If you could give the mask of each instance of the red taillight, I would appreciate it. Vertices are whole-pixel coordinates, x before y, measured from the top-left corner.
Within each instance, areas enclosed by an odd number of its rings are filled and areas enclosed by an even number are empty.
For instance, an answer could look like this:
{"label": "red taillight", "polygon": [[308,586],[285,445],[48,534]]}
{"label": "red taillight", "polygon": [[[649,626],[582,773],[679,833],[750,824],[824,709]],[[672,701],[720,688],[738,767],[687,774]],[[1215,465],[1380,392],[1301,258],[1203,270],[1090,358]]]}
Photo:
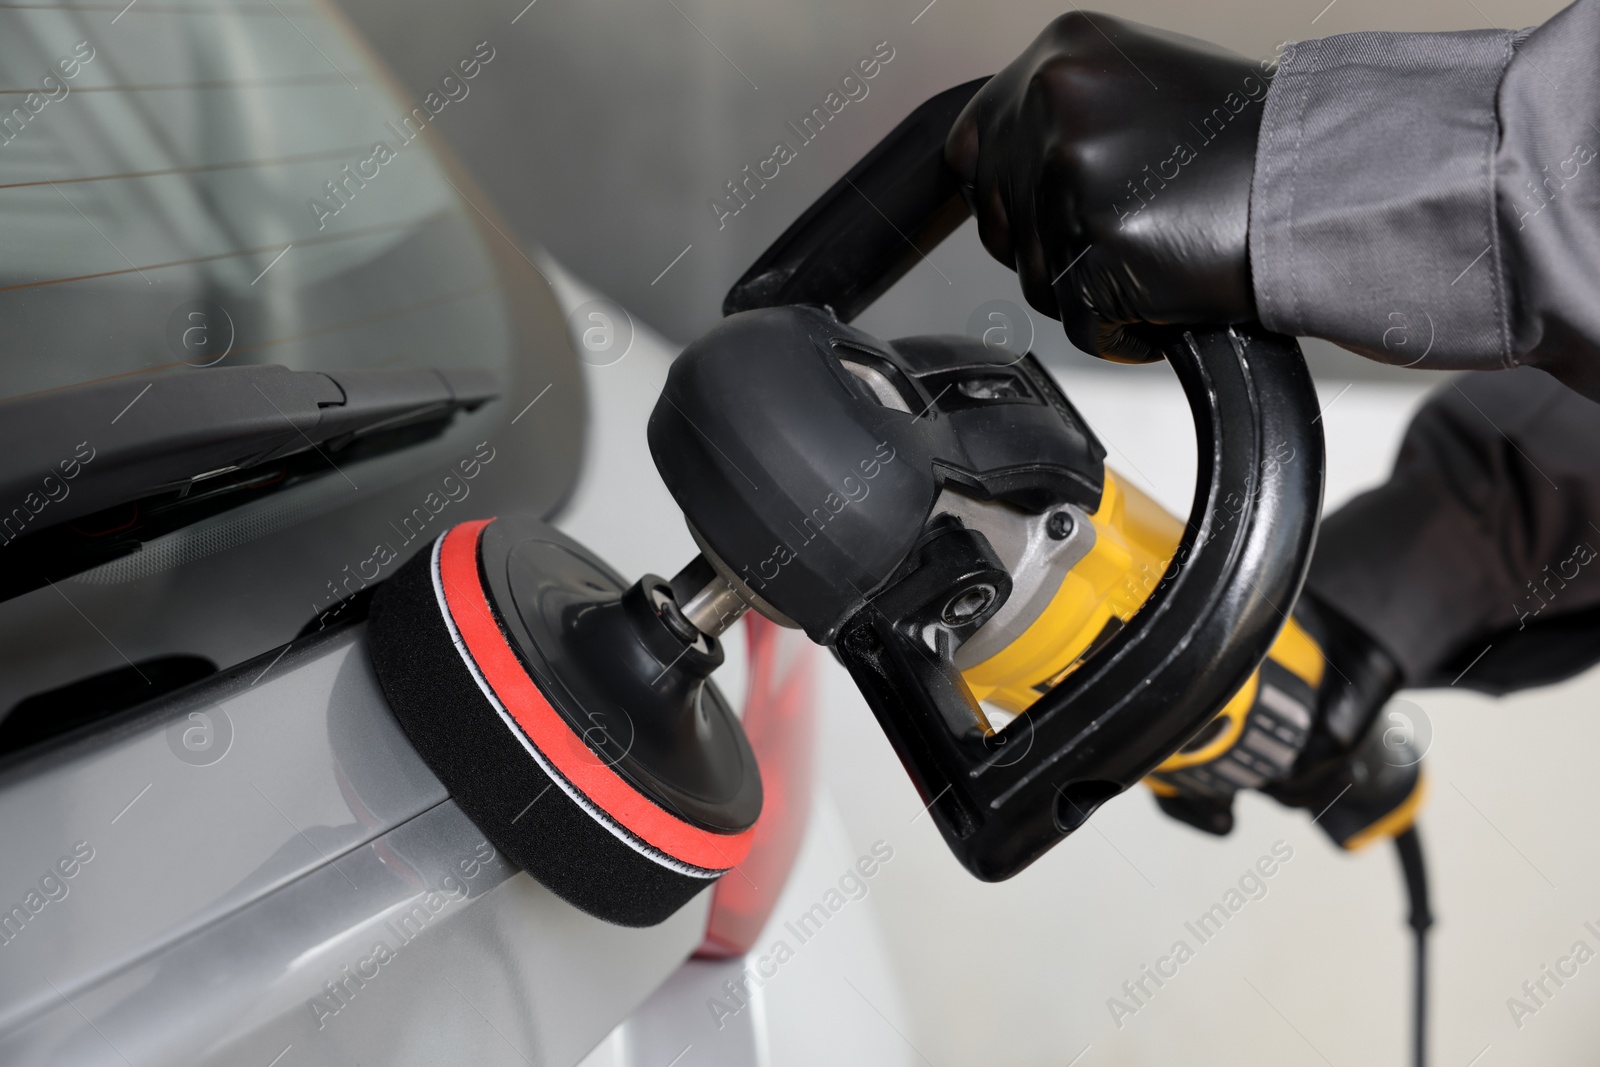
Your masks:
{"label": "red taillight", "polygon": [[749,664],[749,682],[742,724],[761,768],[764,802],[747,858],[717,882],[705,938],[696,955],[709,958],[740,957],[752,947],[768,919],[793,867],[810,811],[814,738],[813,675],[815,648],[801,631],[784,629],[751,612],[745,619]]}

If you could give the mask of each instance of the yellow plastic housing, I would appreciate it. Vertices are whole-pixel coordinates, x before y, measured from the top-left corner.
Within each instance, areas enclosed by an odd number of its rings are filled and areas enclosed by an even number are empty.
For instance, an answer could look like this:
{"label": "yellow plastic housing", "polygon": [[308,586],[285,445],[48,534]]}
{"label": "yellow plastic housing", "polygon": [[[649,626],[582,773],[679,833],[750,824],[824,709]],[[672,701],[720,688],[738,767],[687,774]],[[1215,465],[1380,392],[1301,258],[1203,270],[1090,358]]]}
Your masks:
{"label": "yellow plastic housing", "polygon": [[[1182,521],[1108,469],[1101,503],[1090,519],[1096,534],[1095,545],[1069,573],[1041,616],[1011,646],[962,673],[976,700],[1018,715],[1080,664],[1102,633],[1108,637],[1137,613],[1160,582],[1185,530]],[[1324,662],[1321,650],[1296,622],[1289,620],[1276,639],[1268,655],[1316,689],[1321,683]],[[1259,679],[1254,674],[1218,713],[1233,722],[1201,751],[1175,754],[1161,769],[1170,770],[1207,761],[1235,740],[1255,697]]]}
{"label": "yellow plastic housing", "polygon": [[1095,531],[1095,544],[1081,561],[1071,569],[1043,613],[1016,641],[994,656],[962,672],[975,698],[1013,714],[1021,714],[1041,695],[1077,667],[1100,634],[1109,635],[1133,617],[1159,583],[1181,539],[1184,524],[1143,493],[1107,470],[1101,503],[1090,519]]}
{"label": "yellow plastic housing", "polygon": [[[1044,611],[1018,639],[996,655],[962,673],[975,698],[992,708],[1020,716],[1042,695],[1078,667],[1101,640],[1109,637],[1140,610],[1161,580],[1181,540],[1185,525],[1152,499],[1107,470],[1101,503],[1090,519],[1095,531],[1095,545],[1067,575]],[[1260,671],[1254,673],[1214,716],[1227,722],[1199,747],[1176,751],[1156,769],[1168,773],[1210,762],[1227,753],[1240,739],[1260,691]],[[1269,658],[1318,691],[1327,665],[1319,644],[1292,618],[1286,620],[1269,651]],[[1425,794],[1425,782],[1421,778],[1405,801],[1343,844],[1351,850],[1404,831],[1414,821]],[[1146,777],[1146,784],[1160,796],[1176,795],[1177,787],[1157,777]]]}

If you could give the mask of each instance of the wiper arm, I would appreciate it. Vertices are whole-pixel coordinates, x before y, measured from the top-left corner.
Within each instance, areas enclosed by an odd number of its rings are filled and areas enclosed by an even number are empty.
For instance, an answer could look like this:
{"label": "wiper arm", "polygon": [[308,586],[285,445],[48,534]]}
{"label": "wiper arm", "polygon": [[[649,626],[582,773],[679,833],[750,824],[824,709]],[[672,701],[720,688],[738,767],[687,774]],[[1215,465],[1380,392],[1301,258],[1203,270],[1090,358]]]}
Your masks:
{"label": "wiper arm", "polygon": [[[209,369],[155,378],[141,388],[128,380],[86,384],[0,403],[0,597],[10,596],[132,550],[138,542],[109,551],[73,551],[61,541],[84,539],[62,525],[116,507],[149,500],[180,501],[218,476],[283,463],[303,474],[320,467],[333,474],[338,455],[361,455],[416,443],[439,433],[457,411],[469,411],[500,395],[500,384],[492,372],[479,369],[370,369],[339,371],[294,371],[279,364]],[[232,502],[185,512],[142,532],[145,538],[231,506]]]}

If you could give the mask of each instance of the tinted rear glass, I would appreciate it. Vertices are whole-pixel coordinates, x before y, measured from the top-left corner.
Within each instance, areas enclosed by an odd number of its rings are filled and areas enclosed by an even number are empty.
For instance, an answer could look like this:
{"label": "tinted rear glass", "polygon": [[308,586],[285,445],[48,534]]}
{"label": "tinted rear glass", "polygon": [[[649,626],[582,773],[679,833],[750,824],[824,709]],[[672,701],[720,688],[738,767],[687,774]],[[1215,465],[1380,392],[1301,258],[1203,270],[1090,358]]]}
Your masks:
{"label": "tinted rear glass", "polygon": [[420,138],[494,57],[490,47],[466,51],[445,90],[418,102],[397,97],[321,8],[290,0],[220,4],[140,0],[132,4],[0,5],[0,298],[6,357],[0,361],[0,399],[94,380],[211,365],[279,363],[298,369],[392,366],[502,365],[508,357],[509,339],[493,272],[468,212]]}

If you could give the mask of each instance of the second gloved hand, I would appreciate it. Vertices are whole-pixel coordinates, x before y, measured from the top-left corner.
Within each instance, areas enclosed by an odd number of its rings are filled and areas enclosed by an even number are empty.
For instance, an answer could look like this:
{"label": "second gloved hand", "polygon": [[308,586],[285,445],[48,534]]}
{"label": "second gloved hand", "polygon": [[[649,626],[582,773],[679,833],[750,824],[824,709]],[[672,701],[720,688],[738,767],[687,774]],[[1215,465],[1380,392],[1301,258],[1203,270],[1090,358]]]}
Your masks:
{"label": "second gloved hand", "polygon": [[1256,319],[1247,246],[1250,197],[1257,137],[1272,65],[1253,62],[1200,41],[1097,14],[1077,12],[1056,19],[1025,52],[982,88],[951,129],[945,152],[977,217],[981,242],[994,257],[1016,269],[1026,298],[1035,309],[1063,322],[1068,338],[1083,351],[1122,361],[1143,362],[1157,357],[1138,324],[1232,324]]}
{"label": "second gloved hand", "polygon": [[1378,712],[1402,683],[1399,668],[1368,634],[1304,595],[1259,672],[1210,724],[1146,780],[1165,813],[1206,832],[1226,835],[1233,827],[1233,801],[1240,789],[1255,788],[1291,807],[1304,809],[1337,845],[1353,851],[1376,839],[1398,835],[1411,826],[1423,797],[1422,753]]}

